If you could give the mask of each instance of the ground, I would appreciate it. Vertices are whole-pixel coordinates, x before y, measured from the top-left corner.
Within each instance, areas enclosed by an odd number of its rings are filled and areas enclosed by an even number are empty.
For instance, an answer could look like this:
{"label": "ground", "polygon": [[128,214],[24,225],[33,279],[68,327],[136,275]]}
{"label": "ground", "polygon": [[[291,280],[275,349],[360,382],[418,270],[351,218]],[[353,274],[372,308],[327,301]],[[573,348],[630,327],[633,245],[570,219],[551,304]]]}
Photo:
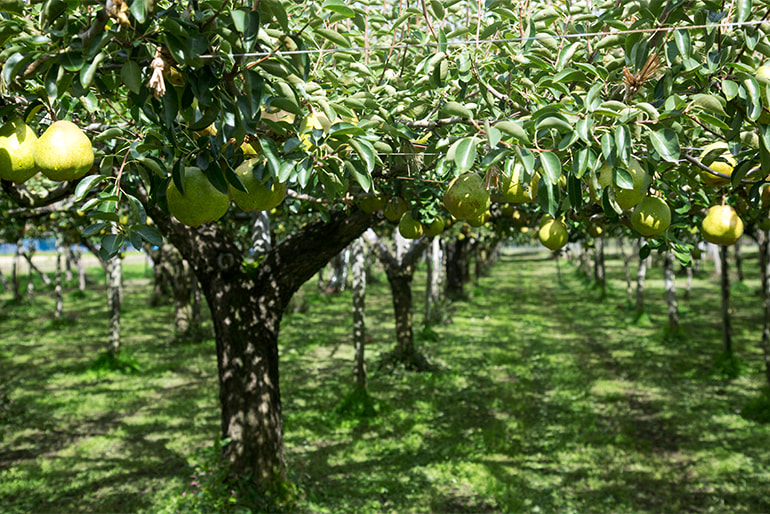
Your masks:
{"label": "ground", "polygon": [[[294,510],[302,512],[770,512],[770,426],[761,423],[763,376],[759,344],[762,322],[755,253],[748,252],[745,283],[734,286],[735,349],[743,364],[743,374],[730,381],[714,366],[721,349],[717,279],[710,264],[694,280],[691,305],[681,302],[683,334],[676,338],[664,338],[666,316],[660,263],[651,270],[647,286],[650,323],[634,324],[634,313],[626,303],[622,267],[609,246],[609,291],[606,299],[566,261],[560,260],[561,282],[551,255],[538,249],[508,252],[488,276],[469,286],[470,300],[448,306],[452,323],[421,330],[425,277],[421,269],[415,279],[415,322],[418,348],[430,357],[435,369],[422,374],[378,367],[378,358],[394,346],[392,309],[383,275],[367,292],[369,390],[377,408],[375,417],[356,417],[338,409],[352,389],[351,295],[320,296],[309,282],[283,321],[280,345],[287,462],[302,496]],[[98,284],[84,294],[70,290],[65,298],[65,321],[52,320],[53,303],[49,292],[39,292],[33,305],[14,305],[7,293],[0,314],[0,369],[3,395],[0,401],[0,499],[4,512],[173,512],[203,488],[201,473],[219,426],[213,341],[172,345],[171,308],[147,308],[150,286],[143,264],[128,266],[123,322],[125,355],[135,372],[111,373],[93,364],[106,343],[105,292]],[[681,299],[684,278],[677,281]]]}

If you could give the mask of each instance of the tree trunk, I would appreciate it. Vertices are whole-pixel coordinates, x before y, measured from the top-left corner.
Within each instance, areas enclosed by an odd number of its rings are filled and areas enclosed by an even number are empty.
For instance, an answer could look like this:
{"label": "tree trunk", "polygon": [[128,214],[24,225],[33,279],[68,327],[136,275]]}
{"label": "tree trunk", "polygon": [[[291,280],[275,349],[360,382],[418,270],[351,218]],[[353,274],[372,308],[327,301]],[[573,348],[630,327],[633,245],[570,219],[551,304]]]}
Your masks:
{"label": "tree trunk", "polygon": [[397,342],[395,351],[395,355],[398,360],[405,363],[415,363],[415,351],[412,327],[412,294],[411,287],[412,275],[407,273],[394,273],[388,275],[392,296],[395,317],[396,335]]}
{"label": "tree trunk", "polygon": [[350,258],[350,253],[348,249],[345,249],[336,256],[330,261],[331,272],[331,276],[326,287],[326,292],[336,294],[344,291],[346,287],[348,266]]}
{"label": "tree trunk", "polygon": [[690,300],[693,276],[693,267],[694,266],[690,265],[686,267],[686,287],[684,297],[686,303],[689,307]]}
{"label": "tree trunk", "polygon": [[679,330],[679,320],[678,309],[675,286],[674,259],[673,252],[666,250],[664,264],[664,280],[666,299],[668,310],[668,319],[669,323],[668,328],[671,334]]}
{"label": "tree trunk", "polygon": [[121,292],[122,286],[122,264],[120,258],[116,256],[105,262],[104,267],[106,275],[108,295],[108,317],[109,321],[108,325],[109,329],[108,338],[108,351],[112,356],[117,355],[120,349],[120,316],[122,296]]}
{"label": "tree trunk", "polygon": [[263,256],[272,249],[273,245],[270,227],[271,227],[269,213],[266,211],[253,211],[252,214],[251,241],[251,245],[255,258]]}
{"label": "tree trunk", "polygon": [[28,276],[32,277],[33,272],[37,274],[41,279],[46,286],[50,286],[52,283],[50,277],[35,266],[32,260],[32,255],[33,257],[35,251],[34,247],[30,247],[30,251],[22,254],[24,258],[28,263],[30,271]]}
{"label": "tree trunk", "polygon": [[65,273],[64,278],[64,282],[68,283],[72,282],[74,277],[73,278],[72,265],[74,260],[72,251],[71,244],[64,245],[63,243],[64,259],[65,263],[64,270]]}
{"label": "tree trunk", "polygon": [[760,272],[762,281],[762,288],[764,303],[764,317],[761,344],[763,352],[765,367],[765,377],[770,387],[770,233],[766,231],[759,232]]}
{"label": "tree trunk", "polygon": [[443,268],[442,263],[442,257],[441,240],[434,236],[427,250],[427,273],[425,302],[424,325],[429,326],[440,321],[441,317],[440,309],[441,299],[442,272]]}
{"label": "tree trunk", "polygon": [[352,245],[352,270],[353,316],[353,338],[355,355],[354,372],[355,385],[357,389],[365,390],[367,385],[365,354],[366,337],[365,318],[365,307],[366,277],[364,243],[360,237]]}
{"label": "tree trunk", "polygon": [[[223,450],[233,471],[251,477],[264,489],[273,489],[286,479],[279,380],[278,337],[282,315],[293,294],[331,259],[362,233],[372,221],[372,217],[356,210],[350,215],[333,211],[328,222],[321,220],[309,223],[266,253],[257,267],[242,267],[243,256],[233,237],[223,228],[215,224],[205,224],[195,230],[185,227],[154,206],[147,205],[156,223],[194,269],[209,306],[215,331],[220,392],[222,437],[230,440]],[[140,191],[144,203],[148,203],[146,194]]]}
{"label": "tree trunk", "polygon": [[732,356],[731,323],[731,318],[729,310],[730,297],[730,293],[729,289],[730,285],[728,259],[728,247],[720,244],[719,249],[721,276],[722,313],[722,337],[725,355],[728,357]]}
{"label": "tree trunk", "polygon": [[626,287],[628,305],[629,304],[630,306],[633,302],[633,290],[630,269],[629,263],[630,259],[628,255],[625,251],[623,242],[623,238],[619,238],[618,243],[619,251],[623,262],[624,272],[624,276],[626,281],[627,289]]}
{"label": "tree trunk", "polygon": [[741,240],[739,239],[734,245],[735,257],[735,261],[738,281],[743,282],[744,280],[742,252]]}
{"label": "tree trunk", "polygon": [[10,287],[7,279],[4,274],[0,270],[0,283],[5,291],[8,291]]}
{"label": "tree trunk", "polygon": [[428,368],[427,360],[419,352],[415,351],[412,326],[412,296],[411,285],[417,261],[431,240],[427,236],[411,242],[395,234],[396,255],[391,254],[382,242],[378,240],[373,231],[367,231],[365,235],[371,243],[380,261],[383,265],[391,290],[395,317],[396,335],[397,344],[392,356],[395,361],[403,364],[409,369],[421,371]]}
{"label": "tree trunk", "polygon": [[20,283],[20,266],[23,240],[19,239],[16,244],[16,251],[14,257],[12,266],[11,279],[14,297],[14,301],[19,302],[21,301]]}
{"label": "tree trunk", "polygon": [[55,295],[56,299],[55,316],[54,314],[55,319],[59,319],[62,317],[63,309],[63,299],[62,276],[62,260],[65,251],[63,242],[58,237],[56,240],[56,260],[55,283]]}
{"label": "tree trunk", "polygon": [[29,272],[27,276],[27,299],[29,304],[32,304],[34,300],[34,282],[33,267],[31,257],[26,253],[23,254],[29,265]]}
{"label": "tree trunk", "polygon": [[82,261],[82,252],[79,247],[72,253],[75,257],[75,262],[78,275],[78,287],[80,291],[85,291],[87,283],[85,268]]}
{"label": "tree trunk", "polygon": [[604,238],[599,237],[594,240],[595,248],[595,253],[594,270],[595,280],[601,291],[601,299],[603,300],[606,296],[606,271],[604,259]]}
{"label": "tree trunk", "polygon": [[467,281],[466,277],[469,257],[469,238],[465,237],[462,239],[455,239],[445,244],[446,266],[446,297],[455,300],[461,300],[467,298],[463,287]]}
{"label": "tree trunk", "polygon": [[637,272],[636,289],[636,307],[637,315],[641,315],[644,311],[644,288],[647,269],[647,259],[640,259]]}

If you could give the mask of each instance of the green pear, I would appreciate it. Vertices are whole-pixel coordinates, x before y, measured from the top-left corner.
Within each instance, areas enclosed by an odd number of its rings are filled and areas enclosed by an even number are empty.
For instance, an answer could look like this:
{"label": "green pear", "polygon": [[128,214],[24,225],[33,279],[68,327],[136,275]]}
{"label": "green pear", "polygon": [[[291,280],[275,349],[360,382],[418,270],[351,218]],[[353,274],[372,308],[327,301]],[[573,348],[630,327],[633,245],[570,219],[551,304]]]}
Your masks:
{"label": "green pear", "polygon": [[268,188],[265,182],[257,177],[254,172],[256,168],[263,164],[262,159],[255,158],[244,161],[241,165],[236,168],[235,172],[247,190],[246,193],[230,186],[230,194],[237,205],[244,211],[262,211],[272,209],[280,204],[284,199],[287,192],[287,184],[281,183],[274,179],[271,187]]}
{"label": "green pear", "polygon": [[33,130],[20,119],[16,118],[5,124],[0,130],[0,179],[7,180],[17,183],[23,183],[37,173],[38,169],[35,164],[34,155],[34,150],[37,137]]}
{"label": "green pear", "polygon": [[182,179],[184,193],[183,195],[172,180],[169,184],[166,193],[169,212],[183,224],[193,227],[197,227],[205,223],[218,220],[226,213],[230,203],[229,195],[223,193],[213,186],[201,170],[196,167],[186,167]]}
{"label": "green pear", "polygon": [[61,120],[53,123],[38,140],[34,149],[34,160],[41,172],[52,181],[67,181],[79,179],[88,173],[94,163],[94,156],[91,141],[76,124],[66,120]]}

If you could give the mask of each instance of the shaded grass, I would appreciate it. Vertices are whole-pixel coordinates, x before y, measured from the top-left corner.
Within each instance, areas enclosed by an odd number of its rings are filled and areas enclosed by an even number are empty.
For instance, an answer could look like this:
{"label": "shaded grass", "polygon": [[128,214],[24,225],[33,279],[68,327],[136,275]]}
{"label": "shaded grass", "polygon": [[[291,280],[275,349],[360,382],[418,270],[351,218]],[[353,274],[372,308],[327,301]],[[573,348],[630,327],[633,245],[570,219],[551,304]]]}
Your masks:
{"label": "shaded grass", "polygon": [[[718,285],[709,267],[694,280],[691,303],[682,314],[682,334],[667,338],[661,267],[649,270],[646,323],[637,325],[626,301],[621,264],[608,249],[608,285],[606,298],[575,274],[573,265],[562,262],[562,285],[557,283],[555,262],[542,252],[506,255],[492,273],[470,288],[471,300],[450,305],[452,323],[421,331],[424,275],[418,273],[414,283],[416,345],[436,366],[430,373],[387,372],[376,364],[395,345],[391,302],[385,281],[372,285],[367,293],[369,392],[363,398],[353,391],[351,295],[319,296],[313,282],[304,286],[304,311],[284,317],[280,348],[287,456],[291,473],[304,495],[296,510],[312,512],[770,512],[770,461],[767,393],[763,383],[759,339],[761,323],[755,260],[747,250],[745,288],[735,290],[734,347],[745,368],[731,380],[714,367],[721,352]],[[0,337],[0,371],[3,377],[0,431],[0,502],[3,512],[171,512],[183,493],[191,493],[201,450],[210,446],[218,431],[217,384],[213,341],[192,345],[171,345],[171,308],[146,308],[149,281],[139,276],[127,283],[123,341],[137,367],[134,373],[110,373],[93,367],[106,342],[105,291],[96,288],[65,302],[66,326],[51,324],[52,300],[41,294],[33,305],[3,306]]]}

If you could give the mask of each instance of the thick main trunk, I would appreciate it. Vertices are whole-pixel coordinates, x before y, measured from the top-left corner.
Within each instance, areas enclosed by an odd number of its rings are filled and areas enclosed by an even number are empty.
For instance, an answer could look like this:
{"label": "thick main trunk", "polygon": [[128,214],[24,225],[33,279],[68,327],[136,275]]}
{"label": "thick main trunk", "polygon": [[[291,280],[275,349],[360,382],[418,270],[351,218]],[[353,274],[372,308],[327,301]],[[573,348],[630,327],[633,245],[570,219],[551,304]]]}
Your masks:
{"label": "thick main trunk", "polygon": [[267,483],[275,478],[283,477],[285,473],[277,341],[282,309],[272,309],[270,304],[272,300],[259,291],[253,282],[232,280],[229,276],[210,276],[201,281],[211,312],[215,333],[219,376],[222,436],[230,440],[225,452],[235,471],[253,476],[259,483]]}
{"label": "thick main trunk", "polygon": [[198,279],[210,309],[215,332],[220,392],[222,437],[230,439],[224,450],[234,470],[242,474],[252,476],[261,487],[270,488],[286,478],[283,443],[281,405],[278,368],[278,337],[281,317],[293,294],[334,256],[360,235],[371,224],[372,218],[357,210],[350,215],[340,212],[333,212],[330,220],[310,223],[266,253],[256,267],[242,267],[244,253],[227,231],[214,224],[206,224],[194,230],[183,226],[158,209],[149,207],[158,225],[191,265]]}
{"label": "thick main trunk", "polygon": [[731,318],[729,310],[730,296],[730,285],[728,259],[728,247],[720,244],[719,251],[719,255],[721,274],[722,321],[722,339],[725,353],[728,357],[732,355],[731,324]]}

